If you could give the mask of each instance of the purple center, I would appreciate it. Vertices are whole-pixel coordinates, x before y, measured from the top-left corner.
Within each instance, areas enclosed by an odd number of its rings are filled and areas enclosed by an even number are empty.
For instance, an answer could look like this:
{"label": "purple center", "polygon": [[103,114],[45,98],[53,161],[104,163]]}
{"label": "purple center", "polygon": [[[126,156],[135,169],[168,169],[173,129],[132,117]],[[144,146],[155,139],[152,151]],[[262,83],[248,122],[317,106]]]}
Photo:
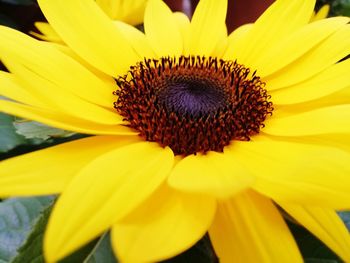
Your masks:
{"label": "purple center", "polygon": [[215,86],[215,84],[205,80],[197,79],[195,80],[176,80],[178,81],[170,80],[168,83],[167,88],[162,90],[159,95],[160,102],[167,108],[169,112],[176,112],[186,116],[187,114],[197,118],[214,114],[220,107],[224,107],[226,104],[226,95],[220,87]]}

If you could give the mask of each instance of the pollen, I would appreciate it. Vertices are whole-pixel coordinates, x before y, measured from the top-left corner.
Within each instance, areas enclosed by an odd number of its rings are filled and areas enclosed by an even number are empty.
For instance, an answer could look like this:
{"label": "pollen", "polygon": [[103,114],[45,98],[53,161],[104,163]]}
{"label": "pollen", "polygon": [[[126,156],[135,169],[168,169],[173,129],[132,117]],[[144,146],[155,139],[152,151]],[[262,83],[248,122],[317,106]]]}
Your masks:
{"label": "pollen", "polygon": [[265,119],[272,114],[273,108],[272,103],[263,83],[255,73],[234,61],[227,61],[210,57],[181,56],[177,58],[165,57],[158,59],[146,59],[131,67],[127,74],[115,80],[119,88],[113,93],[117,97],[114,106],[118,113],[124,117],[130,127],[136,130],[144,140],[158,143],[163,146],[169,146],[173,151],[175,155],[187,155],[211,151],[222,152],[225,146],[229,145],[234,140],[248,140],[259,132],[264,125]]}

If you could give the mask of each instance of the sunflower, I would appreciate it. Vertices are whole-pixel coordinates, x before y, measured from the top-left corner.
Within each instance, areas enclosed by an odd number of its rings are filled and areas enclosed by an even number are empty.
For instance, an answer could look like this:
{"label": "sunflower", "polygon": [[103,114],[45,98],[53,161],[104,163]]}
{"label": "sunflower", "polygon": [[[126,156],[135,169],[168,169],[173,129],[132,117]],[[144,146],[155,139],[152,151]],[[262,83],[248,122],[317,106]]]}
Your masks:
{"label": "sunflower", "polygon": [[[131,1],[117,0],[96,0],[96,2],[100,7],[111,19],[115,20],[119,20],[132,25],[137,25],[142,23],[143,16],[146,5],[148,0],[135,0]],[[44,22],[36,22],[35,25],[36,29],[41,33],[34,32],[30,32],[31,35],[35,36],[40,39],[48,41],[62,44],[63,42],[59,35],[57,33],[48,23]]]}
{"label": "sunflower", "polygon": [[73,56],[45,42],[41,42],[9,28],[1,27],[0,55],[11,73],[1,72],[0,93],[12,100],[0,100],[0,111],[72,131],[95,135],[3,161],[0,165],[0,196],[60,194],[50,217],[44,240],[44,251],[47,262],[57,261],[111,228],[111,241],[117,257],[123,262],[149,262],[163,260],[178,254],[192,246],[208,232],[220,262],[302,262],[302,257],[282,215],[287,213],[327,245],[345,261],[350,262],[350,235],[335,211],[350,208],[350,128],[349,83],[350,60],[342,60],[350,52],[350,34],[349,17],[336,17],[309,23],[315,0],[276,0],[253,25],[243,27],[227,35],[225,24],[227,0],[200,0],[191,21],[183,13],[173,13],[161,0],[150,0],[146,7],[144,19],[145,34],[127,24],[111,20],[93,0],[39,0],[40,6],[49,22],[71,49],[85,61],[104,74],[96,74]]}

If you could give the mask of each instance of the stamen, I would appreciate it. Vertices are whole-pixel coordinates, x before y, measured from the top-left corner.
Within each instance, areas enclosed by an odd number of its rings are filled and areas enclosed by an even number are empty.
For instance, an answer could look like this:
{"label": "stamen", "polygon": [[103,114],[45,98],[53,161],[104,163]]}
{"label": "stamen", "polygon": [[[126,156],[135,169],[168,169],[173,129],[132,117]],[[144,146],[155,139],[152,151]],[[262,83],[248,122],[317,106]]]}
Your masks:
{"label": "stamen", "polygon": [[163,146],[169,146],[176,155],[187,155],[210,151],[222,152],[224,148],[233,140],[248,140],[260,131],[267,116],[272,114],[273,109],[270,97],[264,88],[265,85],[255,73],[251,73],[249,69],[233,61],[226,61],[210,57],[188,57],[182,56],[178,58],[165,57],[158,60],[152,59],[147,59],[130,68],[128,74],[116,80],[119,89],[113,93],[118,97],[114,105],[117,111],[129,122],[129,126],[138,131],[141,137],[148,141],[157,142]]}

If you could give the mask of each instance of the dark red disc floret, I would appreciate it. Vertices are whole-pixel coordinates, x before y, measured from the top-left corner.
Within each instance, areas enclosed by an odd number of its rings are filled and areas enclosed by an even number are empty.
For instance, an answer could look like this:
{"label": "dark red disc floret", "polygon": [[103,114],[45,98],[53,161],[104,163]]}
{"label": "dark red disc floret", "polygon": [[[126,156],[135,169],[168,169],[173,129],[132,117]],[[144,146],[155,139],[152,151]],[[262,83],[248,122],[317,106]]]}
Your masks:
{"label": "dark red disc floret", "polygon": [[212,151],[222,152],[225,146],[229,145],[232,140],[248,140],[260,131],[267,116],[272,114],[273,109],[270,97],[264,87],[265,85],[255,73],[251,73],[249,69],[233,61],[227,61],[210,57],[182,56],[178,58],[164,57],[158,60],[152,59],[147,59],[130,68],[128,74],[116,80],[119,89],[113,93],[118,97],[114,105],[118,112],[128,122],[130,127],[138,131],[141,137],[148,141],[157,142],[163,146],[169,146],[176,155],[187,155]]}

